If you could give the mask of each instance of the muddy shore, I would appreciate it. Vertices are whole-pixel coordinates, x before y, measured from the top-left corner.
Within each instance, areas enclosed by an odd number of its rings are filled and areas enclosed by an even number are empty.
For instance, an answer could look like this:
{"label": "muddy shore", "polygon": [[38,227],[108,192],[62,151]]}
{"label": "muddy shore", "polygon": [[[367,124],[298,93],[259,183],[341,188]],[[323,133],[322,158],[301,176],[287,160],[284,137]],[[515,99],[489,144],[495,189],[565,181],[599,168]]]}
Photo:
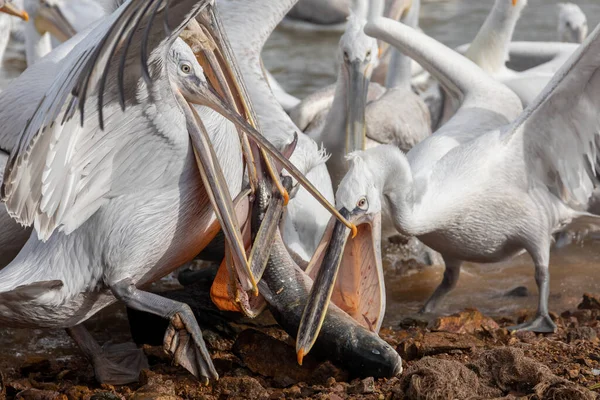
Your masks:
{"label": "muddy shore", "polygon": [[[403,359],[404,371],[400,377],[375,380],[371,378],[355,379],[328,362],[321,362],[309,356],[302,368],[296,364],[292,340],[266,318],[252,325],[236,324],[228,336],[205,330],[205,337],[221,378],[205,388],[183,369],[172,365],[160,347],[144,346],[151,368],[143,372],[139,383],[117,387],[96,384],[91,366],[69,342],[65,342],[62,356],[38,354],[15,358],[14,350],[0,350],[0,397],[11,399],[66,399],[70,400],[155,399],[280,399],[287,398],[334,399],[598,399],[600,389],[600,298],[586,294],[577,309],[553,316],[558,326],[556,334],[546,335],[524,332],[510,334],[505,328],[530,317],[526,311],[509,316],[491,319],[474,310],[467,310],[451,316],[434,319],[428,322],[406,319],[398,326],[384,328],[380,335],[398,350]],[[99,340],[125,341],[128,334],[123,312],[112,312],[120,322],[100,328],[91,320],[89,326]],[[39,331],[31,335],[44,337],[45,332]],[[0,329],[0,335],[8,335],[8,330]]]}

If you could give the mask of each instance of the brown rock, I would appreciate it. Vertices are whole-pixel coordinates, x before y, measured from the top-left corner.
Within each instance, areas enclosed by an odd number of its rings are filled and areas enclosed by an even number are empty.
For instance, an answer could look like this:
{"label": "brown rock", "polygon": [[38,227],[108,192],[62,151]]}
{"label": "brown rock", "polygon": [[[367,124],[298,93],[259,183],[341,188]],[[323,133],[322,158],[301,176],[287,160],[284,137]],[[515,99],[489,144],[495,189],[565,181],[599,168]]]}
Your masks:
{"label": "brown rock", "polygon": [[123,398],[115,393],[108,391],[100,391],[102,392],[97,392],[93,394],[90,398],[90,400],[122,400]]}
{"label": "brown rock", "polygon": [[367,394],[374,393],[375,389],[375,383],[373,377],[369,377],[361,380],[357,380],[350,384],[350,385],[347,389],[347,394]]}
{"label": "brown rock", "polygon": [[140,375],[140,382],[142,385],[130,398],[130,400],[175,400],[180,398],[176,395],[175,386],[172,380],[166,379],[161,375],[148,370],[143,370]]}
{"label": "brown rock", "polygon": [[282,387],[286,387],[301,381],[307,381],[320,364],[308,355],[304,360],[303,366],[297,365],[295,349],[287,344],[263,333],[252,329],[247,329],[239,335],[233,347],[233,351],[243,362],[250,371],[268,377],[273,377],[276,384]]}
{"label": "brown rock", "polygon": [[475,309],[468,309],[464,311],[450,316],[439,317],[433,324],[432,331],[438,331],[456,333],[473,333],[484,330],[487,331],[493,331],[499,329],[499,325],[492,319],[483,315],[482,313]]}
{"label": "brown rock", "polygon": [[22,365],[19,370],[21,374],[25,377],[32,373],[47,372],[51,368],[51,364],[49,360],[43,357],[36,356],[32,356],[27,359]]}
{"label": "brown rock", "polygon": [[246,377],[224,377],[219,380],[215,388],[215,392],[219,393],[222,396],[230,398],[243,399],[268,399],[269,395],[266,389],[260,384],[258,380],[252,377],[244,376]]}
{"label": "brown rock", "polygon": [[65,395],[55,391],[40,390],[31,388],[33,389],[27,389],[18,393],[16,397],[17,400],[67,400],[67,397]]}
{"label": "brown rock", "polygon": [[84,386],[73,386],[68,389],[65,393],[66,397],[67,395],[68,400],[81,400],[83,399],[91,393],[90,389]]}
{"label": "brown rock", "polygon": [[469,350],[475,347],[481,347],[485,344],[480,340],[469,334],[462,334],[443,332],[431,332],[424,335],[421,341],[415,342],[415,344],[419,357],[444,353],[454,350]]}
{"label": "brown rock", "polygon": [[596,310],[600,310],[600,298],[591,294],[587,293],[586,292],[583,296],[582,302],[578,305],[578,309]]}
{"label": "brown rock", "polygon": [[597,332],[592,328],[588,326],[582,326],[569,330],[567,334],[567,339],[570,343],[576,340],[581,340],[594,342],[597,341]]}

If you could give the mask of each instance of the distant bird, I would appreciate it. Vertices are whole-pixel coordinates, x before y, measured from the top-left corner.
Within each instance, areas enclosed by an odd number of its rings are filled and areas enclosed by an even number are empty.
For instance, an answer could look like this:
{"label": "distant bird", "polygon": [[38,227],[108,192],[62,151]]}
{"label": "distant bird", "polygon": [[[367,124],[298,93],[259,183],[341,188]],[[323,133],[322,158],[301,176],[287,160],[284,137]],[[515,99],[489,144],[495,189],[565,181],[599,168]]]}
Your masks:
{"label": "distant bird", "polygon": [[0,66],[3,59],[5,51],[10,39],[10,32],[12,25],[12,20],[11,16],[15,16],[22,19],[26,21],[30,19],[27,12],[19,9],[8,0],[0,0]]}
{"label": "distant bird", "polygon": [[557,3],[558,13],[558,40],[562,42],[582,43],[587,36],[588,30],[587,18],[579,6],[573,3]]}

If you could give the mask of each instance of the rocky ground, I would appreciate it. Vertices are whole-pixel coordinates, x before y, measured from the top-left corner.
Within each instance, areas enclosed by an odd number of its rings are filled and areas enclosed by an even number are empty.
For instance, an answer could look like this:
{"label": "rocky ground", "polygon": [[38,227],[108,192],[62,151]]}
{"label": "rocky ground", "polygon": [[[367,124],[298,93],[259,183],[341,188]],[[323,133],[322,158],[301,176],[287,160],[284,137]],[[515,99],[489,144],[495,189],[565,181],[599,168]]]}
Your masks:
{"label": "rocky ground", "polygon": [[524,332],[511,334],[504,328],[532,316],[525,313],[509,318],[491,319],[472,309],[427,323],[407,319],[399,326],[382,330],[381,336],[396,348],[404,360],[404,374],[390,379],[355,379],[329,363],[307,358],[303,367],[296,365],[293,343],[287,335],[272,325],[238,329],[236,336],[224,337],[208,331],[205,335],[221,379],[205,388],[180,367],[172,366],[160,347],[145,347],[151,369],[144,371],[138,384],[116,387],[94,383],[92,369],[84,358],[75,356],[60,360],[32,356],[20,365],[8,366],[0,362],[0,398],[45,400],[60,399],[78,400],[147,399],[272,399],[295,398],[326,399],[567,399],[597,399],[600,395],[600,299],[586,294],[577,310],[553,316],[559,328],[556,334],[546,335]]}

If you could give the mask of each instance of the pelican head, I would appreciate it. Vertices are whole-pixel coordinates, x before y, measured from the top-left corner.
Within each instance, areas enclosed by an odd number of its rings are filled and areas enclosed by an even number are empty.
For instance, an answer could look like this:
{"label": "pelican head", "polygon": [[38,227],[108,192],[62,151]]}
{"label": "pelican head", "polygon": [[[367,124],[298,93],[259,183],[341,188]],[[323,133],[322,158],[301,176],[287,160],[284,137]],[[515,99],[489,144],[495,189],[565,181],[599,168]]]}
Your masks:
{"label": "pelican head", "polygon": [[559,15],[558,24],[558,30],[559,40],[563,42],[582,43],[587,36],[588,32],[588,27],[586,15],[583,12],[578,5],[571,3],[558,3],[558,10]]}
{"label": "pelican head", "polygon": [[377,41],[364,33],[364,27],[367,21],[351,13],[346,30],[340,40],[339,47],[341,59],[341,77],[344,83],[347,95],[347,102],[346,106],[347,116],[346,136],[345,153],[364,149],[366,140],[365,110],[369,85],[372,73],[378,62],[378,52]]}
{"label": "pelican head", "polygon": [[25,0],[24,6],[26,10],[32,18],[32,21],[38,34],[42,36],[47,33],[50,34],[60,41],[63,42],[69,39],[77,33],[70,22],[65,16],[61,10],[62,0]]}
{"label": "pelican head", "polygon": [[357,227],[355,233],[339,222],[328,228],[330,236],[329,243],[316,277],[300,324],[296,347],[299,363],[309,351],[316,340],[330,301],[334,303],[367,329],[376,332],[380,329],[385,310],[385,291],[381,253],[381,197],[378,184],[378,179],[361,156],[362,151],[348,154],[350,169],[340,184],[336,196],[336,205],[341,215]]}
{"label": "pelican head", "polygon": [[29,19],[28,13],[26,11],[20,10],[18,8],[11,4],[10,0],[0,0],[0,12],[15,16],[20,18],[26,21],[30,20]]}

